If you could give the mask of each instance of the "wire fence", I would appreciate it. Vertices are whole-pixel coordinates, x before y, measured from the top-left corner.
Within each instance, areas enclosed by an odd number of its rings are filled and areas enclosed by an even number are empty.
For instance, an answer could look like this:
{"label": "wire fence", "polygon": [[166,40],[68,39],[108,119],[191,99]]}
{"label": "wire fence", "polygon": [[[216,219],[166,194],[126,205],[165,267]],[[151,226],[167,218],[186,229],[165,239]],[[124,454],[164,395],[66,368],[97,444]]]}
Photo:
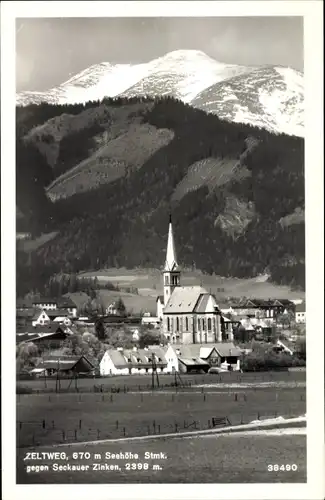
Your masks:
{"label": "wire fence", "polygon": [[17,429],[18,447],[23,448],[33,446],[68,443],[106,439],[115,439],[140,436],[152,436],[200,430],[206,430],[221,427],[233,426],[250,423],[255,420],[262,420],[276,418],[280,416],[286,418],[295,417],[300,416],[299,412],[292,410],[292,408],[287,408],[287,410],[279,415],[278,410],[270,411],[263,409],[259,411],[242,413],[240,412],[229,415],[225,415],[211,416],[210,418],[190,419],[176,419],[172,421],[160,420],[153,419],[144,424],[126,424],[117,419],[99,427],[88,427],[87,422],[82,419],[77,420],[73,423],[69,422],[69,427],[64,427],[57,424],[55,420],[17,421]]}

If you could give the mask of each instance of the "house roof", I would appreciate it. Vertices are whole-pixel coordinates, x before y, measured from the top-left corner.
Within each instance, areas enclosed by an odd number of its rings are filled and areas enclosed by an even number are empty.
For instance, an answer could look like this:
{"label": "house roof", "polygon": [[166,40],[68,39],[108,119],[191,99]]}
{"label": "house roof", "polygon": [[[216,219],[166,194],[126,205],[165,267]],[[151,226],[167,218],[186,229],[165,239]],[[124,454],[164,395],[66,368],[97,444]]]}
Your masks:
{"label": "house roof", "polygon": [[37,312],[40,314],[40,310],[39,309],[30,307],[31,308],[20,309],[22,310],[16,310],[16,318],[33,318],[34,316]]}
{"label": "house roof", "polygon": [[175,352],[179,351],[178,357],[191,358],[196,357],[205,359],[209,357],[214,348],[214,344],[209,345],[205,344],[172,344],[170,345]]}
{"label": "house roof", "polygon": [[159,299],[161,303],[164,304],[164,296],[162,295],[158,295],[156,299],[156,303]]}
{"label": "house roof", "polygon": [[194,311],[196,305],[201,294],[207,294],[207,291],[203,288],[199,286],[181,286],[175,288],[166,305],[164,309],[164,314],[175,313],[190,313]]}
{"label": "house roof", "polygon": [[296,305],[295,311],[298,312],[306,312],[306,305],[304,301],[303,303],[299,304]]}
{"label": "house roof", "polygon": [[187,366],[210,366],[208,362],[198,357],[192,358],[188,358],[180,357],[178,358],[180,362]]}
{"label": "house roof", "polygon": [[56,299],[41,297],[41,298],[32,300],[32,304],[57,304],[58,302],[58,300]]}
{"label": "house roof", "polygon": [[85,356],[48,356],[43,358],[41,362],[37,366],[37,368],[54,369],[58,368],[62,371],[76,369],[76,371],[89,371],[95,367]]}
{"label": "house roof", "polygon": [[32,316],[32,320],[38,320],[40,316],[44,314],[48,317],[49,317],[51,316],[47,314],[47,312],[41,309],[35,309],[35,312],[33,318]]}
{"label": "house roof", "polygon": [[50,323],[46,325],[40,325],[34,326],[30,325],[22,326],[18,326],[16,329],[16,333],[17,335],[24,334],[34,335],[35,334],[43,334],[54,333],[60,329],[62,328],[56,324],[54,323]]}
{"label": "house roof", "polygon": [[46,311],[46,314],[50,317],[64,317],[69,316],[69,314],[67,310],[63,309],[56,309],[52,310]]}
{"label": "house roof", "polygon": [[76,305],[70,297],[61,297],[58,302],[59,307],[62,308],[74,308],[78,307]]}
{"label": "house roof", "polygon": [[[124,349],[122,351],[115,349],[111,349],[105,352],[110,356],[113,363],[116,368],[130,368],[134,367],[141,368],[152,368],[152,363],[151,358],[153,354],[162,361],[156,360],[156,367],[166,366],[167,364],[164,351],[161,347],[157,346],[151,346],[150,349],[136,349],[138,350]],[[128,362],[125,358],[132,360]]]}
{"label": "house roof", "polygon": [[207,293],[205,294],[201,294],[198,300],[194,310],[195,313],[205,313],[208,302],[211,295],[212,294]]}
{"label": "house roof", "polygon": [[219,355],[223,357],[234,356],[239,356],[241,355],[241,351],[231,342],[219,343],[214,344],[214,346]]}
{"label": "house roof", "polygon": [[128,366],[128,364],[124,357],[123,352],[115,349],[110,349],[106,351],[113,363],[116,368],[127,368]]}

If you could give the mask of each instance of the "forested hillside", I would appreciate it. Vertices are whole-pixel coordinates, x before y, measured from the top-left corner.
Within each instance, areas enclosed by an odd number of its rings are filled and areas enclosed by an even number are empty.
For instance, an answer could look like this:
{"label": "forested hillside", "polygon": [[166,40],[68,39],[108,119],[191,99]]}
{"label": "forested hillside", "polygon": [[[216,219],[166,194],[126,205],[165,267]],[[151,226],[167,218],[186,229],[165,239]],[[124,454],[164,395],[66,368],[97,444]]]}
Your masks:
{"label": "forested hillside", "polygon": [[[119,98],[85,105],[67,106],[43,105],[17,109],[17,206],[31,220],[33,232],[60,231],[56,237],[34,252],[29,258],[18,253],[18,269],[19,293],[24,293],[26,288],[41,288],[50,276],[60,271],[70,272],[107,267],[159,267],[163,264],[169,213],[172,209],[179,259],[182,264],[225,276],[249,277],[268,271],[275,282],[304,287],[304,217],[289,217],[298,209],[304,211],[304,141],[299,138],[273,134],[245,125],[225,122],[172,98],[131,100]],[[45,189],[63,173],[78,165],[91,156],[92,160],[82,172],[83,184],[97,166],[96,147],[105,147],[105,156],[100,159],[101,169],[111,169],[111,157],[116,150],[116,140],[144,126],[151,135],[150,149],[140,133],[138,141],[140,160],[135,150],[130,156],[124,156],[114,177],[103,176],[101,181],[73,195],[69,192],[53,204],[45,194]],[[56,141],[58,152],[55,164],[49,164],[48,150],[32,130],[44,124],[47,135],[51,119],[59,123],[48,142]],[[84,123],[76,133],[73,116],[79,118],[87,109],[92,111],[92,121]],[[170,132],[166,141],[157,143],[160,129]],[[65,187],[63,183],[60,188],[63,195]],[[114,129],[114,139],[110,134]]]}

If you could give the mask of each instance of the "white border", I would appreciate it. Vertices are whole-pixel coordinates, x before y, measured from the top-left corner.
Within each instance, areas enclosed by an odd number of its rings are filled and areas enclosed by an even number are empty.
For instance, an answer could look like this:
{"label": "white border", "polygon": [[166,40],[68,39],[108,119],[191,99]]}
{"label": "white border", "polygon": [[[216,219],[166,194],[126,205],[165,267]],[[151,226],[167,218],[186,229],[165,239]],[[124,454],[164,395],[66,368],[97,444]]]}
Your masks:
{"label": "white border", "polygon": [[[301,1],[222,1],[112,2],[44,2],[1,2],[1,166],[1,206],[2,322],[2,435],[3,500],[18,498],[37,500],[47,498],[70,498],[74,496],[80,500],[92,497],[117,499],[215,499],[220,498],[243,499],[287,499],[316,500],[324,498],[324,484],[322,479],[324,470],[324,369],[323,365],[324,339],[324,302],[323,201],[323,83],[322,79],[323,43],[323,25],[322,2],[317,0]],[[308,450],[308,482],[304,485],[277,484],[177,485],[160,484],[156,486],[150,485],[36,485],[24,486],[15,484],[15,333],[15,160],[15,17],[152,17],[253,16],[287,16],[304,16],[305,77],[306,183],[306,288],[308,324],[307,333],[308,364],[307,368]]]}

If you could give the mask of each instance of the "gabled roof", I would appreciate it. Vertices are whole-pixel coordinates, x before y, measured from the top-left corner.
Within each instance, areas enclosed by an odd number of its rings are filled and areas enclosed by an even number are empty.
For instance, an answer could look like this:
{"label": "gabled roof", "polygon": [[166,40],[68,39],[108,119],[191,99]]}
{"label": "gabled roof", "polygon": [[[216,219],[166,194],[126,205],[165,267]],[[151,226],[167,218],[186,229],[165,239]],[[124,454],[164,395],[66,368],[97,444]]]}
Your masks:
{"label": "gabled roof", "polygon": [[116,368],[127,368],[129,365],[125,359],[123,355],[123,352],[116,349],[110,349],[106,351],[107,355],[109,356],[113,363]]}
{"label": "gabled roof", "polygon": [[16,328],[16,333],[17,335],[24,334],[34,335],[54,333],[58,331],[58,330],[62,330],[60,326],[59,326],[55,323],[50,323],[46,325],[42,325],[32,326],[33,325],[20,326]]}
{"label": "gabled roof", "polygon": [[201,294],[207,294],[207,291],[203,288],[199,286],[181,286],[175,288],[166,305],[164,309],[164,314],[175,313],[190,313],[194,311],[196,305]]}
{"label": "gabled roof", "polygon": [[52,318],[55,317],[64,317],[69,316],[69,314],[67,310],[63,309],[53,309],[55,310],[51,310],[45,311],[48,316]]}
{"label": "gabled roof", "polygon": [[70,297],[61,297],[58,302],[58,306],[61,308],[74,308],[78,307],[76,305]]}
{"label": "gabled roof", "polygon": [[76,364],[79,366],[77,371],[89,371],[95,367],[85,356],[48,356],[43,358],[41,362],[37,366],[37,368],[53,369],[68,370],[72,370],[77,368]]}
{"label": "gabled roof", "polygon": [[57,299],[41,297],[41,298],[32,300],[32,304],[58,304],[58,300]]}
{"label": "gabled roof", "polygon": [[51,316],[47,314],[47,312],[41,309],[37,309],[36,307],[34,315],[31,319],[37,321],[38,320],[40,316],[45,314],[49,319],[50,317]]}
{"label": "gabled roof", "polygon": [[224,343],[218,343],[214,344],[214,346],[219,355],[223,357],[234,356],[239,356],[241,355],[241,351],[231,342],[226,342]]}
{"label": "gabled roof", "polygon": [[171,344],[170,347],[176,352],[179,357],[190,358],[196,357],[205,359],[209,357],[214,349],[214,344]]}
{"label": "gabled roof", "polygon": [[24,308],[26,309],[16,310],[16,317],[19,318],[29,318],[29,319],[33,318],[36,313],[39,313],[40,315],[41,310],[36,308]]}
{"label": "gabled roof", "polygon": [[189,358],[179,357],[179,361],[185,365],[186,366],[205,366],[209,367],[210,366],[208,362],[198,357],[193,358]]}

